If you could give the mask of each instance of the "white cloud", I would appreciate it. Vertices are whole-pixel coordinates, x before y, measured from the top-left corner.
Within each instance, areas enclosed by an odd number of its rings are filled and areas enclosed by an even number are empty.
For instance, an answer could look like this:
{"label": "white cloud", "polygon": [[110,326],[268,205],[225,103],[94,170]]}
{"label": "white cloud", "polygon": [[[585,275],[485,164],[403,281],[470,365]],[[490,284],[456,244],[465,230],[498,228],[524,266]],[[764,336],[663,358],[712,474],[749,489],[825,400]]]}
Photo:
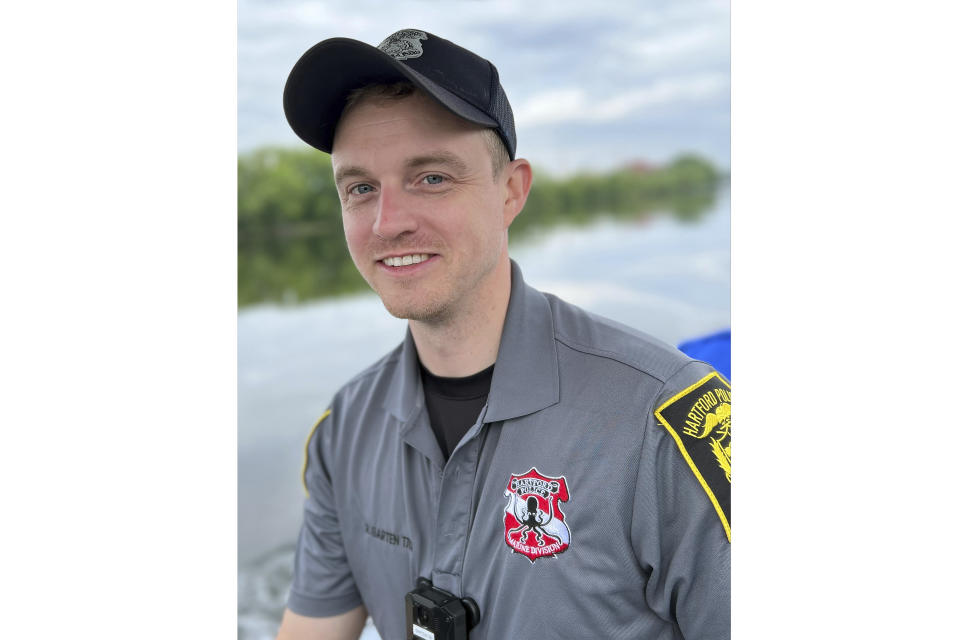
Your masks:
{"label": "white cloud", "polygon": [[[677,0],[640,4],[625,0],[524,0],[397,0],[387,3],[364,0],[239,0],[238,63],[238,144],[242,151],[263,144],[300,144],[283,117],[280,97],[288,72],[303,52],[325,37],[343,36],[374,44],[396,29],[416,26],[463,45],[494,61],[514,108],[523,152],[560,172],[570,163],[610,164],[635,155],[635,146],[624,141],[626,137],[642,140],[645,158],[669,158],[680,150],[701,150],[727,162],[729,132],[727,103],[729,96],[729,8],[727,0]],[[572,148],[570,123],[592,124],[590,136],[580,137]],[[656,130],[644,129],[634,116],[656,115]],[[629,128],[630,136],[604,133]]]}
{"label": "white cloud", "polygon": [[709,60],[729,60],[729,31],[720,23],[715,21],[710,23],[693,24],[683,29],[653,34],[647,37],[625,39],[620,42],[618,47],[638,67],[646,69],[669,69],[680,63],[689,61],[702,63]]}
{"label": "white cloud", "polygon": [[716,73],[658,80],[649,86],[599,98],[590,95],[583,89],[570,87],[544,92],[526,100],[516,108],[516,120],[519,126],[530,127],[569,122],[611,122],[642,111],[647,108],[685,102],[695,102],[718,96],[730,87],[727,75]]}

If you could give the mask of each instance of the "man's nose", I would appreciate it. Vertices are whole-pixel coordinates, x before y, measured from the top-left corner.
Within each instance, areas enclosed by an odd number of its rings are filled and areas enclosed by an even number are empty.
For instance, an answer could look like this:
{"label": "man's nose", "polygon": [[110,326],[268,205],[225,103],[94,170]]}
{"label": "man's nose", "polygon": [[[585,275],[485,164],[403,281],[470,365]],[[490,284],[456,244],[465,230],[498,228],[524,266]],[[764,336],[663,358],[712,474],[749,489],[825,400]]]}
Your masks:
{"label": "man's nose", "polygon": [[405,233],[416,231],[417,227],[416,215],[413,209],[414,204],[411,197],[400,188],[383,185],[381,189],[377,214],[374,224],[373,231],[377,236],[388,239],[398,237]]}

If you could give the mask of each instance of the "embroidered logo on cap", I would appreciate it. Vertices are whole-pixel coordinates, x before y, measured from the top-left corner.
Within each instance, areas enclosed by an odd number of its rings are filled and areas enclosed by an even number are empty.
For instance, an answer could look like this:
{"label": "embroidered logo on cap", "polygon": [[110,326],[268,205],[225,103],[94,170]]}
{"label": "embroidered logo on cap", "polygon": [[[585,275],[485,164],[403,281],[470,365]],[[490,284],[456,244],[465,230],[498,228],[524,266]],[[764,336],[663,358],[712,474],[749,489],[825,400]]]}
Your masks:
{"label": "embroidered logo on cap", "polygon": [[515,552],[525,555],[532,563],[539,558],[556,555],[565,551],[570,545],[570,532],[559,504],[569,499],[565,476],[551,477],[540,474],[535,467],[521,475],[512,475],[504,492],[508,502],[504,510],[505,542]]}
{"label": "embroidered logo on cap", "polygon": [[399,61],[418,57],[422,56],[423,52],[422,46],[420,41],[428,39],[427,33],[417,30],[407,29],[396,32],[388,37],[378,45],[378,48]]}

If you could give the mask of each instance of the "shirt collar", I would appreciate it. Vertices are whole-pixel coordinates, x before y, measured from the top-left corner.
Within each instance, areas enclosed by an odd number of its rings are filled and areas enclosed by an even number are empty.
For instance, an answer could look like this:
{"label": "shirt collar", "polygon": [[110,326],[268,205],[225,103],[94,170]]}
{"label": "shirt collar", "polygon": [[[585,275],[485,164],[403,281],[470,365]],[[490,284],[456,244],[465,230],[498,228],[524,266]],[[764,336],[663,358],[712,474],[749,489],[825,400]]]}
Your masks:
{"label": "shirt collar", "polygon": [[[511,259],[511,291],[500,345],[492,379],[485,422],[502,421],[528,415],[559,402],[559,369],[552,314],[548,301],[542,293],[525,283],[519,266]],[[384,400],[384,408],[402,422],[409,422],[416,416],[423,404],[423,393],[418,368],[419,362],[413,337],[408,327],[400,352],[396,375]]]}
{"label": "shirt collar", "polygon": [[533,413],[559,402],[559,368],[552,312],[545,295],[525,283],[519,266],[511,260],[511,294],[492,380],[485,422],[493,422],[516,418]]}

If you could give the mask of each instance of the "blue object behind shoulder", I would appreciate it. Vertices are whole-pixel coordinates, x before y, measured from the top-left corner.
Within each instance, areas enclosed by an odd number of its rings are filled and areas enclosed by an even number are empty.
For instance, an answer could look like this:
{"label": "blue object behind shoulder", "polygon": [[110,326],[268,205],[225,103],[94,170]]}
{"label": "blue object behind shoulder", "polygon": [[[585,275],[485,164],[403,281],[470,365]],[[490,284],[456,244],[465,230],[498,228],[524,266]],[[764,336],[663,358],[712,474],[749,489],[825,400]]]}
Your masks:
{"label": "blue object behind shoulder", "polygon": [[727,329],[713,334],[685,341],[678,345],[678,349],[693,358],[709,363],[728,380],[730,380],[730,349],[731,331]]}

